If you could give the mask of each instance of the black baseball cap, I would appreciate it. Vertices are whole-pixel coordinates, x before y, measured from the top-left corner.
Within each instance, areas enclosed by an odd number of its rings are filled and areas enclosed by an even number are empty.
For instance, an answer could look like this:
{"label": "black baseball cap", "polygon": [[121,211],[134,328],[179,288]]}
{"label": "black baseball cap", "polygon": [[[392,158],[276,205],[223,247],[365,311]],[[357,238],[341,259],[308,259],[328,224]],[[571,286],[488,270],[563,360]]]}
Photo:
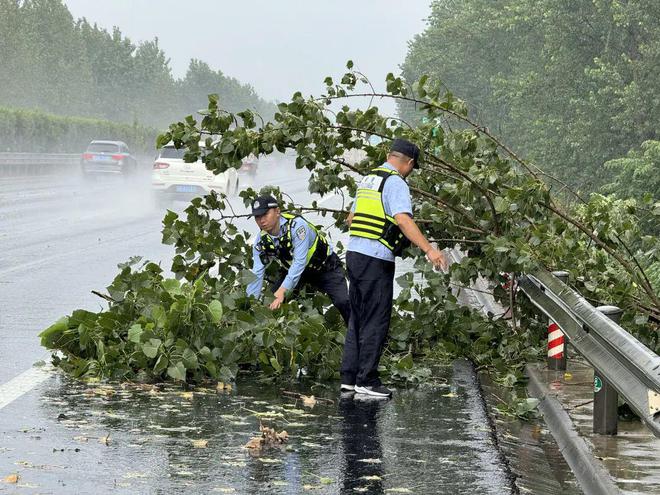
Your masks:
{"label": "black baseball cap", "polygon": [[419,165],[418,161],[420,154],[420,150],[418,146],[411,142],[404,139],[398,138],[393,141],[391,148],[391,151],[395,151],[407,156],[413,159],[413,167],[418,169]]}
{"label": "black baseball cap", "polygon": [[252,216],[259,216],[267,213],[269,209],[279,207],[277,200],[273,196],[267,195],[257,197],[252,204]]}

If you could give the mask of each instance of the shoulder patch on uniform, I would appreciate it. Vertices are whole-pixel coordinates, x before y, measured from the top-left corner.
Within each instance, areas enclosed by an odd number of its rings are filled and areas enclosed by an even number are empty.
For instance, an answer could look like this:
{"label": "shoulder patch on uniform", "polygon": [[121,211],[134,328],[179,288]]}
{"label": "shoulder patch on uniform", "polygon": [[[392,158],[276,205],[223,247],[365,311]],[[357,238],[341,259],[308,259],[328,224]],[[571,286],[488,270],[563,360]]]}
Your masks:
{"label": "shoulder patch on uniform", "polygon": [[298,228],[296,232],[296,236],[301,240],[304,240],[306,237],[307,231],[306,233],[306,228],[303,226],[302,226]]}

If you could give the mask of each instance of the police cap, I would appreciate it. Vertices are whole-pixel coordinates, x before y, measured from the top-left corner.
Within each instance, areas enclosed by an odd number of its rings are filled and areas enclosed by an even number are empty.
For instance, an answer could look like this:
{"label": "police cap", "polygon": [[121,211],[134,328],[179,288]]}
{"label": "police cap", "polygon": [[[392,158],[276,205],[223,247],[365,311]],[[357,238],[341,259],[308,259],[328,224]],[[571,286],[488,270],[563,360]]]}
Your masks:
{"label": "police cap", "polygon": [[252,204],[252,215],[259,216],[265,214],[269,209],[279,207],[277,200],[273,196],[267,195],[257,197]]}
{"label": "police cap", "polygon": [[398,152],[408,157],[413,159],[413,164],[414,168],[418,168],[419,166],[418,160],[420,155],[420,150],[418,146],[411,142],[404,139],[398,138],[393,141],[391,149],[392,152]]}

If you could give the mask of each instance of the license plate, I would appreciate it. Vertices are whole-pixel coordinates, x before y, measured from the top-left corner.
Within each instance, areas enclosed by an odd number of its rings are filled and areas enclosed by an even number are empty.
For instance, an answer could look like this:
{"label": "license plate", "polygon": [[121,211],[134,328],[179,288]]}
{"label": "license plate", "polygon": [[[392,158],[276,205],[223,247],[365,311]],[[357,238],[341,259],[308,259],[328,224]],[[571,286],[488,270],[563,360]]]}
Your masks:
{"label": "license plate", "polygon": [[94,158],[95,161],[108,161],[112,160],[112,158],[111,156],[101,155],[95,155]]}
{"label": "license plate", "polygon": [[196,186],[188,185],[177,185],[176,188],[176,192],[195,192],[197,188]]}

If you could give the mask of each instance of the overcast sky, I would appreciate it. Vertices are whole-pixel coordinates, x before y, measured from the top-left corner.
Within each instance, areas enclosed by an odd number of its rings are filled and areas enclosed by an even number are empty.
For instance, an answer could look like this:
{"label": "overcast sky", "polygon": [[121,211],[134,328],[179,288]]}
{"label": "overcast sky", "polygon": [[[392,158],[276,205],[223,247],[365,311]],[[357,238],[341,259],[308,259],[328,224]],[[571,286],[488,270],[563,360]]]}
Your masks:
{"label": "overcast sky", "polygon": [[[349,58],[382,90],[387,72],[397,72],[406,55],[408,41],[426,28],[425,18],[430,14],[430,0],[235,0],[190,0],[186,2],[171,0],[64,0],[75,18],[83,17],[108,29],[116,26],[135,43],[157,37],[170,62],[175,77],[184,76],[190,58],[198,58],[229,75],[251,84],[260,95],[269,100],[288,100],[295,89],[301,90],[305,95],[321,93],[325,75],[337,76],[344,72],[345,63]],[[379,107],[389,113],[393,113],[394,105],[379,103]]]}

